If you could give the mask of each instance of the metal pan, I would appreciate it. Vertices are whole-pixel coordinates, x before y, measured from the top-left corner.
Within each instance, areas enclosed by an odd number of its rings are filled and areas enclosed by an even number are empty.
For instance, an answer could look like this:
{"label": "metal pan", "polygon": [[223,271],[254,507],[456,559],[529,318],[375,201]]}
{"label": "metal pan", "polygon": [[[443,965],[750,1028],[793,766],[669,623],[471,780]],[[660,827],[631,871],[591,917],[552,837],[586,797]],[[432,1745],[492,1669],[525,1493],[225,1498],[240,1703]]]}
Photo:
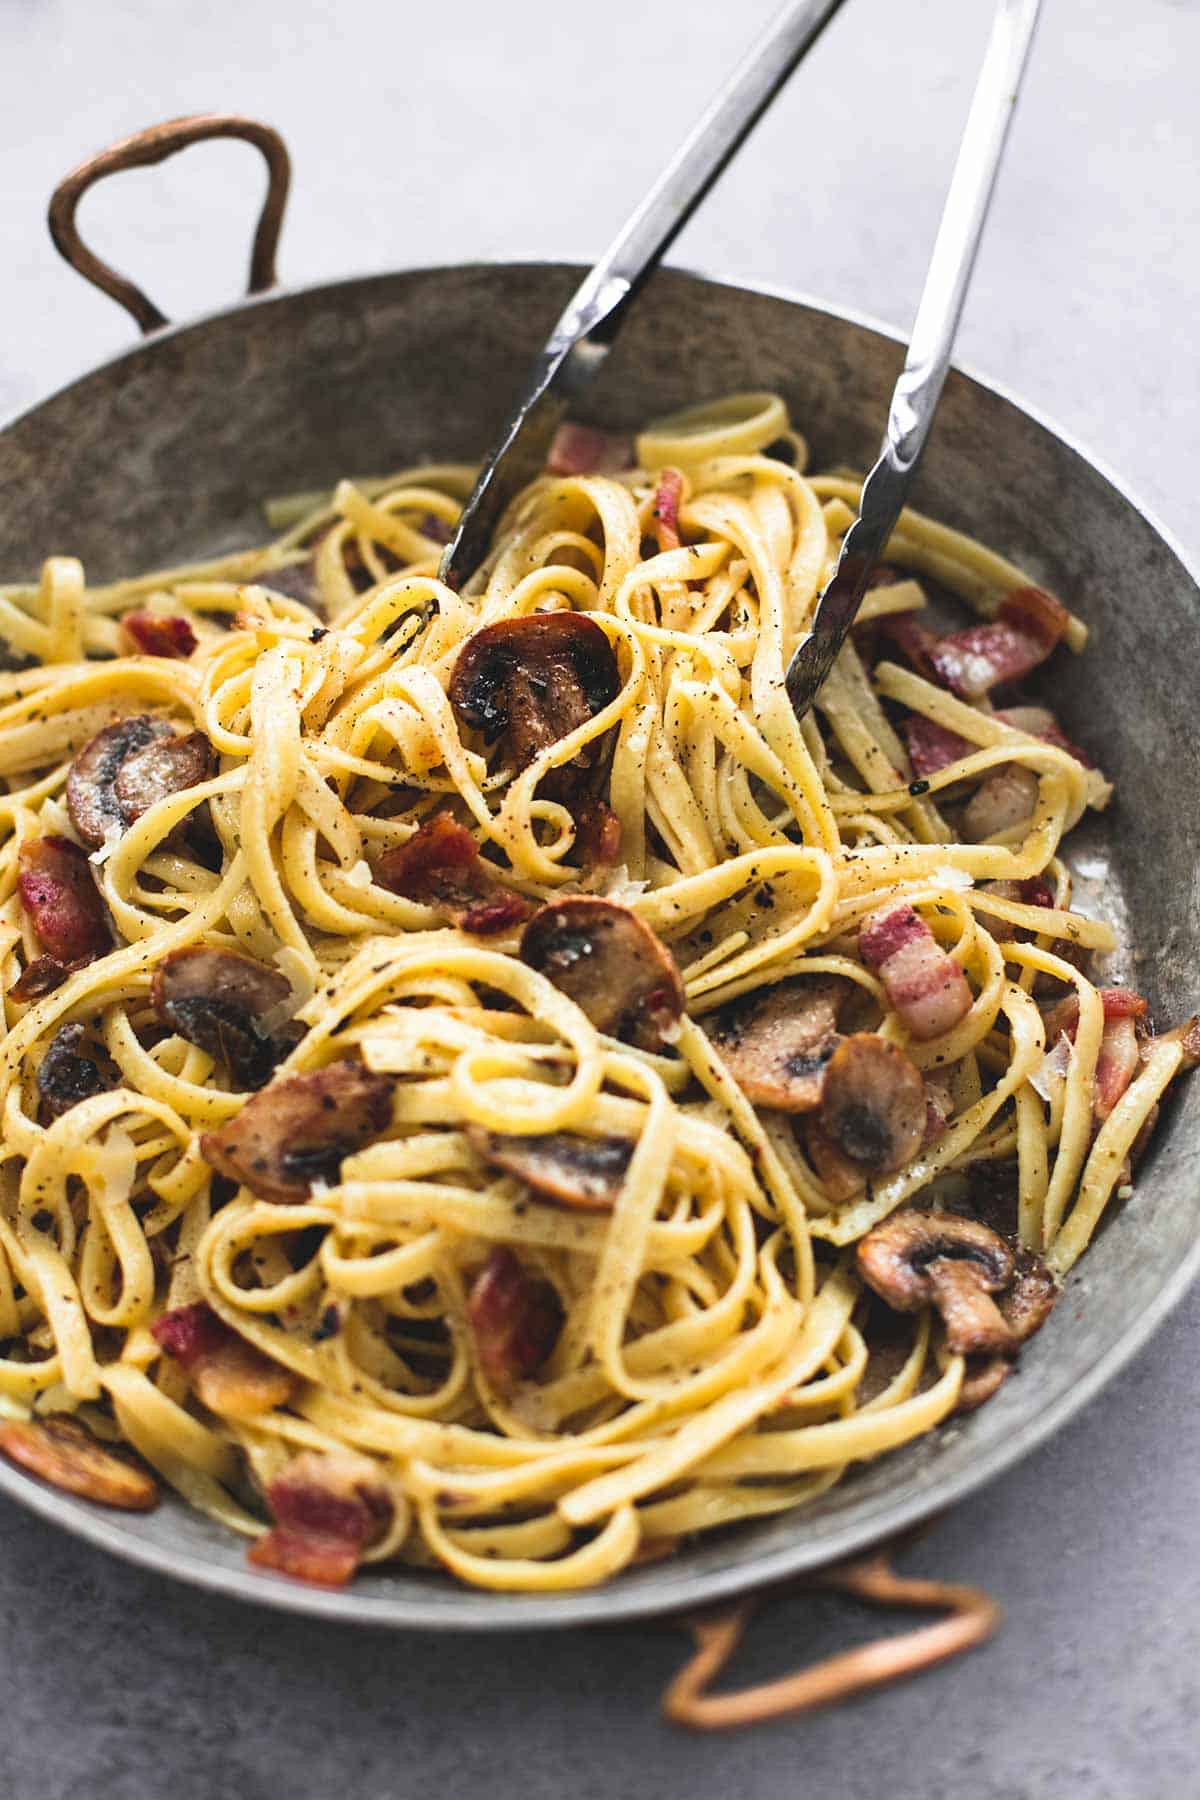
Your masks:
{"label": "metal pan", "polygon": [[[553,264],[421,269],[256,299],[187,327],[159,329],[143,344],[68,387],[0,431],[0,571],[22,578],[52,549],[80,554],[96,580],[262,539],[261,498],[423,458],[475,458],[489,441],[531,357],[583,271]],[[581,1595],[524,1597],[478,1593],[408,1571],[368,1571],[346,1592],[327,1593],[250,1571],[240,1542],[172,1500],[149,1516],[114,1516],[44,1488],[0,1462],[0,1490],[77,1534],[131,1560],[244,1599],[334,1619],[381,1626],[493,1629],[605,1622],[696,1606],[842,1558],[968,1495],[1047,1437],[1096,1394],[1149,1337],[1200,1270],[1200,1077],[1172,1097],[1132,1198],[1106,1225],[1043,1332],[1023,1351],[1019,1374],[981,1411],[859,1471],[807,1510],[737,1529]],[[1055,697],[1069,733],[1099,748],[1119,797],[1101,825],[1075,835],[1073,851],[1082,901],[1103,904],[1122,932],[1124,965],[1167,1023],[1200,1000],[1200,890],[1195,797],[1200,787],[1194,672],[1200,665],[1200,584],[1178,548],[1119,482],[1028,408],[958,371],[949,378],[916,504],[1013,557],[1080,611],[1095,631],[1089,655],[1056,661]],[[880,327],[805,300],[664,269],[652,279],[588,403],[596,423],[621,428],[700,397],[740,388],[780,389],[812,444],[813,465],[870,460],[902,351]],[[171,153],[161,129],[109,155],[108,168]],[[72,203],[94,172],[90,164],[57,203],[59,240],[72,249]],[[271,185],[277,226],[286,158]],[[140,295],[140,320],[149,328],[160,314]],[[255,266],[259,286],[270,279],[270,248]]]}

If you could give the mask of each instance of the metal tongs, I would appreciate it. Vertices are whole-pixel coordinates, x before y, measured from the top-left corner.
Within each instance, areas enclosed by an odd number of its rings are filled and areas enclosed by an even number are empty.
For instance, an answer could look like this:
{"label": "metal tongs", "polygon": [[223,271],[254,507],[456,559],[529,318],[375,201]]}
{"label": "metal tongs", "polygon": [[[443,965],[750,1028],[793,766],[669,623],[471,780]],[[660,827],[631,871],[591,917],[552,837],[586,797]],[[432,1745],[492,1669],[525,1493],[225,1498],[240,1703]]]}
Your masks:
{"label": "metal tongs", "polygon": [[[570,301],[535,364],[527,388],[508,419],[469,497],[441,565],[441,578],[456,590],[480,567],[505,506],[542,469],[554,433],[583,387],[603,362],[638,291],[799,62],[841,6],[844,0],[792,0],[737,70]],[[903,370],[893,392],[881,454],[862,485],[859,515],[846,533],[834,572],[819,598],[810,628],[787,669],[787,692],[798,717],[804,716],[831,669],[906,500],[938,404],[1040,6],[1040,0],[999,0],[923,289]]]}

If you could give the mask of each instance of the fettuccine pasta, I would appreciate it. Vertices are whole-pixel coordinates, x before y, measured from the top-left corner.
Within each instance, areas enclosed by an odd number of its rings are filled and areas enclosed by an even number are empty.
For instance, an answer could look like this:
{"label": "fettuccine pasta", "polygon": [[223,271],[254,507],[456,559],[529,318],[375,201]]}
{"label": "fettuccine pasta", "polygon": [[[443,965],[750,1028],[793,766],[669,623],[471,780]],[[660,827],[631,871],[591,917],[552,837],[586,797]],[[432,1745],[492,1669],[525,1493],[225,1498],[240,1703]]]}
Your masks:
{"label": "fettuccine pasta", "polygon": [[[910,512],[813,713],[798,724],[782,680],[859,498],[850,474],[805,475],[806,447],[776,395],[739,395],[650,426],[631,447],[574,426],[505,520],[486,564],[460,594],[437,573],[473,471],[430,465],[271,505],[275,541],[225,558],[94,587],[70,555],[51,556],[37,585],[1,589],[0,971],[0,1448],[31,1472],[102,1503],[153,1505],[159,1481],[251,1541],[252,1560],[295,1577],[337,1584],[364,1563],[411,1562],[493,1590],[558,1590],[598,1583],[699,1533],[792,1508],[995,1391],[1133,1172],[1169,1082],[1196,1059],[1194,1030],[1149,1034],[1144,1000],[1094,973],[1117,943],[1108,922],[1073,909],[1062,840],[1110,788],[1046,708],[1012,692],[1037,664],[1085,650],[1086,626],[998,554]],[[926,603],[951,595],[976,619],[936,636]]]}

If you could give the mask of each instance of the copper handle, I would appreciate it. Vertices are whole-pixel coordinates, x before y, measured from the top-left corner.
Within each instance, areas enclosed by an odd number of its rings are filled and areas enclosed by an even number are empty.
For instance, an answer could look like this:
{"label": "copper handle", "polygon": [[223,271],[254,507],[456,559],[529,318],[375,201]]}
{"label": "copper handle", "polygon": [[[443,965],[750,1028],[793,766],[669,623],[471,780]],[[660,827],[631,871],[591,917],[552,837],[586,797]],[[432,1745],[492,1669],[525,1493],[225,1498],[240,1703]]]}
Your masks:
{"label": "copper handle", "polygon": [[138,132],[84,161],[63,179],[52,196],[48,216],[50,233],[59,252],[74,269],[130,312],[146,335],[170,322],[142,289],[108,265],[84,244],[75,221],[80,198],[97,182],[122,170],[156,164],[194,143],[209,139],[238,138],[259,148],[269,168],[268,189],[254,235],[248,290],[253,295],[276,285],[275,259],[290,182],[290,160],[284,141],[272,127],[239,115],[203,114],[167,121]]}
{"label": "copper handle", "polygon": [[984,1591],[964,1585],[907,1578],[894,1573],[887,1549],[822,1570],[801,1581],[803,1586],[838,1590],[887,1609],[941,1611],[945,1617],[897,1636],[880,1638],[757,1686],[715,1695],[709,1691],[736,1651],[757,1602],[751,1597],[717,1615],[683,1621],[693,1638],[696,1650],[662,1695],[662,1711],[671,1721],[699,1730],[736,1729],[838,1703],[871,1690],[914,1675],[981,1644],[994,1632],[1000,1616],[997,1604]]}

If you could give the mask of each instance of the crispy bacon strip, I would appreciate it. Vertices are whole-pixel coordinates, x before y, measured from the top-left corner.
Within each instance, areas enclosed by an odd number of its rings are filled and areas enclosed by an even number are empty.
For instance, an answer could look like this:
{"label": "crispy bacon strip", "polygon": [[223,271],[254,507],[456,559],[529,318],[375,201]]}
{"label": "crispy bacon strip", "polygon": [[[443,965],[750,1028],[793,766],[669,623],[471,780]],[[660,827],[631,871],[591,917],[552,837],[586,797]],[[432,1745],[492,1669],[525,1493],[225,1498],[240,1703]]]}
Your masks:
{"label": "crispy bacon strip", "polygon": [[445,813],[437,813],[423,823],[407,843],[384,854],[376,870],[380,884],[410,900],[434,907],[451,922],[476,935],[495,935],[525,921],[537,910],[535,904],[504,883],[499,874],[482,857],[470,832]]}
{"label": "crispy bacon strip", "polygon": [[933,658],[938,645],[937,635],[910,613],[883,616],[875,622],[881,636],[897,648],[916,672],[934,683],[939,679]]}
{"label": "crispy bacon strip", "polygon": [[276,1523],[249,1549],[249,1562],[300,1580],[331,1587],[343,1587],[356,1572],[364,1551],[381,1538],[394,1517],[394,1502],[377,1464],[356,1453],[342,1450],[325,1454],[308,1451],[296,1456],[266,1488],[266,1500]]}
{"label": "crispy bacon strip", "polygon": [[94,881],[86,851],[66,837],[48,836],[25,841],[19,853],[18,891],[46,955],[65,965],[82,965],[106,954],[112,945],[102,899]]}
{"label": "crispy bacon strip", "polygon": [[247,1419],[284,1405],[293,1397],[298,1382],[292,1372],[268,1357],[229,1328],[208,1305],[202,1302],[165,1312],[150,1329],[156,1342],[188,1373],[200,1402],[218,1415]]}
{"label": "crispy bacon strip", "polygon": [[152,656],[183,659],[189,657],[197,646],[197,639],[191,623],[182,615],[163,615],[144,610],[136,610],[122,615],[121,627],[132,642],[136,651]]}
{"label": "crispy bacon strip", "polygon": [[513,1252],[505,1246],[495,1246],[473,1284],[467,1302],[467,1314],[482,1369],[495,1389],[504,1394],[520,1380],[529,1376],[550,1356],[561,1330],[564,1315],[556,1290],[548,1283],[530,1278]]}
{"label": "crispy bacon strip", "polygon": [[929,777],[972,753],[975,747],[959,734],[945,728],[918,714],[913,714],[904,720],[902,727],[910,760],[915,774],[921,778]]}
{"label": "crispy bacon strip", "polygon": [[679,508],[682,496],[683,478],[679,470],[668,467],[662,471],[655,493],[653,506],[654,534],[660,552],[679,548],[681,541],[679,529]]}
{"label": "crispy bacon strip", "polygon": [[550,473],[568,476],[580,476],[603,472],[612,472],[632,465],[632,448],[627,440],[616,437],[596,428],[567,421],[557,429],[548,454],[546,466]]}
{"label": "crispy bacon strip", "polygon": [[[1134,991],[1124,988],[1101,989],[1105,1023],[1094,1076],[1093,1113],[1098,1123],[1107,1118],[1130,1084],[1140,1061],[1140,1049],[1136,1022],[1146,1015],[1149,1003]],[[1056,1005],[1046,1016],[1046,1039],[1051,1046],[1062,1033],[1073,1043],[1079,1024],[1079,997],[1073,992]]]}
{"label": "crispy bacon strip", "polygon": [[858,945],[864,961],[881,977],[890,1001],[913,1036],[920,1040],[928,1040],[952,1030],[973,1004],[970,988],[959,965],[938,945],[927,923],[905,902],[878,909],[863,922]]}
{"label": "crispy bacon strip", "polygon": [[1046,660],[1069,628],[1069,613],[1053,596],[1032,586],[1009,593],[992,622],[976,625],[941,639],[927,652],[938,679],[960,698],[979,698],[997,685],[1021,679]]}
{"label": "crispy bacon strip", "polygon": [[1084,766],[1090,768],[1096,766],[1086,752],[1066,736],[1053,712],[1044,707],[1020,705],[1007,709],[995,711],[994,717],[1015,729],[1020,730],[1048,744],[1066,751]]}

